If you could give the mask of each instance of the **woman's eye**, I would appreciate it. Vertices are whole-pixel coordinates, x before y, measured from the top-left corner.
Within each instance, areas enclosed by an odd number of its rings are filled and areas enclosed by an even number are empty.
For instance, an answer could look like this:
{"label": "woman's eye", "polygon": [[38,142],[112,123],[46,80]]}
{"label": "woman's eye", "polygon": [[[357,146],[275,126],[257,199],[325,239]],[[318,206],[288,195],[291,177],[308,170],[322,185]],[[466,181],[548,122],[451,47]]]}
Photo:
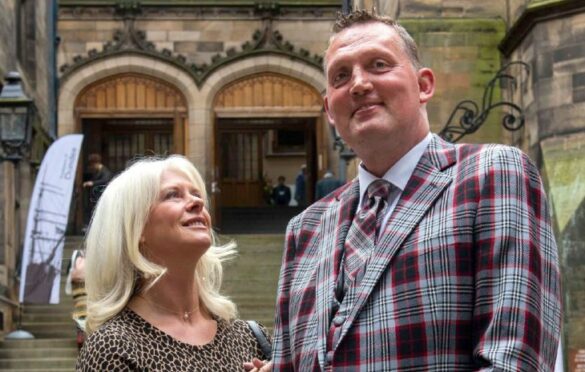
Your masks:
{"label": "woman's eye", "polygon": [[178,192],[175,190],[170,190],[172,191],[167,191],[164,195],[164,199],[166,200],[175,198],[179,196]]}

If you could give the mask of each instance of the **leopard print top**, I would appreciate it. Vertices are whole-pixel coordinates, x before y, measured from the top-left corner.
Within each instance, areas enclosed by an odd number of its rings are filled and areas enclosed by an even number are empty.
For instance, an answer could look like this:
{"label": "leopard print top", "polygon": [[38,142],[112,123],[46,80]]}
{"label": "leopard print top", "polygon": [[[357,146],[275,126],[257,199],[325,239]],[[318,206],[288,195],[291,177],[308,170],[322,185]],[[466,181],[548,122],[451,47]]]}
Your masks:
{"label": "leopard print top", "polygon": [[[78,358],[76,367],[76,371],[219,371],[243,371],[243,362],[252,360],[252,358],[266,359],[261,350],[255,337],[244,320],[236,320],[229,322],[217,319],[217,332],[213,340],[208,344],[196,346],[180,342],[147,322],[127,307],[119,314],[105,323],[87,338]],[[266,330],[262,329],[266,335]]]}

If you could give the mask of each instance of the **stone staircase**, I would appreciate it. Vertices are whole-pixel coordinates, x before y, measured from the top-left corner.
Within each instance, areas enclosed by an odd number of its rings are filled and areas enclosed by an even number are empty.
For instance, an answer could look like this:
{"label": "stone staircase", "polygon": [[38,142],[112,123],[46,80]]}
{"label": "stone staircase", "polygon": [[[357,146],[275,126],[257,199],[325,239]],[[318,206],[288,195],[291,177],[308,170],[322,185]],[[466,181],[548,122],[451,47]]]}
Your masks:
{"label": "stone staircase", "polygon": [[[73,371],[77,355],[77,349],[75,341],[75,328],[70,315],[73,307],[71,298],[64,293],[65,274],[62,274],[61,303],[57,305],[26,305],[23,311],[22,328],[34,334],[37,339],[31,340],[8,340],[0,341],[0,371],[36,372],[45,371],[56,372]],[[284,240],[282,233],[272,235],[244,235],[222,236],[221,241],[233,239],[238,243],[238,257],[224,266],[224,292],[232,298],[238,306],[240,318],[257,320],[270,329],[273,328],[276,291]],[[73,250],[81,245],[81,237],[71,236],[67,238],[63,258],[63,273],[67,267]]]}
{"label": "stone staircase", "polygon": [[60,303],[55,305],[24,305],[22,317],[22,329],[32,333],[36,338],[32,340],[6,340],[0,341],[0,371],[16,371],[20,372],[29,371],[73,371],[77,355],[77,348],[75,340],[76,330],[71,315],[73,306],[71,297],[64,293],[66,271],[73,250],[80,246],[82,241],[81,237],[68,237],[66,241],[63,254],[60,299]]}
{"label": "stone staircase", "polygon": [[272,330],[274,323],[274,316],[277,286],[284,243],[284,234],[271,234],[269,235],[242,235],[222,236],[222,242],[227,238],[233,238],[238,245],[238,257],[224,266],[224,291],[238,306],[240,319],[255,320]]}

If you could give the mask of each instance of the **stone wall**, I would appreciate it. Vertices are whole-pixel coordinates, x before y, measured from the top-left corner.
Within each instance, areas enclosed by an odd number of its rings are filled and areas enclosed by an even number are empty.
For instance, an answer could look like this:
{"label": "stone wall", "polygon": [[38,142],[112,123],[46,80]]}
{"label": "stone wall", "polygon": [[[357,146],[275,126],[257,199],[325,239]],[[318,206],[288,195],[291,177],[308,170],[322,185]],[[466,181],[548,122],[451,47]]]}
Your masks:
{"label": "stone wall", "polygon": [[15,68],[16,56],[16,51],[15,47],[16,43],[16,35],[14,31],[15,25],[15,0],[0,1],[0,74],[3,83],[4,76],[7,72]]}
{"label": "stone wall", "polygon": [[[16,65],[16,55],[15,42],[16,40],[14,31],[15,19],[15,0],[9,0],[0,2],[0,82],[4,84],[4,77],[7,72],[15,69]],[[0,265],[5,264],[4,230],[5,220],[4,213],[0,213]],[[2,269],[0,273],[0,285],[6,285],[6,270]],[[0,198],[0,210],[4,211],[6,207],[4,198]],[[4,167],[0,166],[0,180],[5,180]],[[0,182],[0,195],[4,195],[5,191],[5,187],[4,182]]]}
{"label": "stone wall", "polygon": [[[35,1],[34,6],[35,43],[32,53],[34,77],[30,75],[19,60],[17,53],[19,49],[18,7],[24,3],[19,0],[0,0],[0,74],[3,83],[5,74],[10,71],[20,71],[25,94],[33,100],[35,109],[31,119],[37,125],[33,139],[46,147],[48,139],[46,134],[39,136],[39,132],[48,132],[52,116],[51,98],[52,92],[53,66],[50,57],[50,51],[54,44],[48,32],[53,1]],[[24,238],[24,229],[34,177],[31,171],[30,158],[26,154],[23,159],[15,165],[10,162],[1,162],[0,167],[0,234],[0,296],[16,300],[16,265]],[[7,323],[3,331],[10,331],[12,317],[9,309],[4,308],[4,318]],[[42,154],[44,150],[32,145],[32,152]]]}
{"label": "stone wall", "polygon": [[[443,128],[456,105],[463,100],[470,99],[481,105],[482,98],[487,85],[501,65],[500,56],[496,48],[504,33],[504,25],[502,21],[497,19],[429,19],[401,18],[400,21],[413,36],[419,47],[419,53],[422,63],[434,71],[436,78],[436,88],[435,95],[428,105],[429,118],[433,132],[438,132]],[[464,142],[499,142],[501,137],[501,112],[496,110],[478,132],[464,138]],[[496,91],[495,100],[499,99],[499,91]]]}
{"label": "stone wall", "polygon": [[564,295],[564,328],[565,356],[569,372],[577,369],[575,359],[579,352],[585,352],[585,235],[583,231],[585,220],[585,32],[585,6],[581,11],[570,14],[555,14],[551,11],[548,19],[533,21],[533,27],[508,58],[527,62],[531,67],[531,74],[527,84],[516,92],[516,96],[523,99],[526,117],[526,127],[522,132],[511,136],[511,140],[530,154],[540,167],[546,185],[551,206],[562,271]]}

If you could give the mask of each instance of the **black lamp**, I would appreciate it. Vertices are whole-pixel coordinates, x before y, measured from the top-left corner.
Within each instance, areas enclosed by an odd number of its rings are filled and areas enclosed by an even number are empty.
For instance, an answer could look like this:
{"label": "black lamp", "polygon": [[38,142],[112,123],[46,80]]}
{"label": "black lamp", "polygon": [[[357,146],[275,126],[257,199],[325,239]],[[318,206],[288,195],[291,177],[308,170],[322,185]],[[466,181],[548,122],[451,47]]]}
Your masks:
{"label": "black lamp", "polygon": [[14,71],[8,73],[5,77],[6,82],[0,95],[0,144],[4,153],[0,157],[1,160],[9,160],[17,163],[22,157],[28,146],[30,137],[32,101],[24,92],[22,88],[20,74]]}

